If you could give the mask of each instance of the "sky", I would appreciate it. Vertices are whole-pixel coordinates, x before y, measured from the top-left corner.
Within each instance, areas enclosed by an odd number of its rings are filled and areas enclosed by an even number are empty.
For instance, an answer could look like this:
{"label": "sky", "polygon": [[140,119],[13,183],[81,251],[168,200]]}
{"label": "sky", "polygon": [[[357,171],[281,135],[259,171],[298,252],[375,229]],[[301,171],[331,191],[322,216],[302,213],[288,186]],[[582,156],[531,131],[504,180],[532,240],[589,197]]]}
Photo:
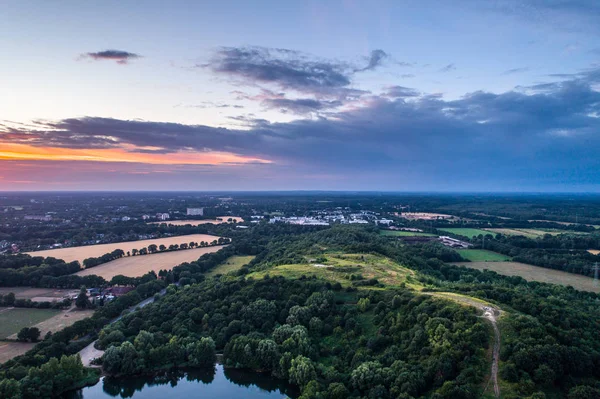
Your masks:
{"label": "sky", "polygon": [[371,191],[600,192],[600,3],[596,0],[413,0],[367,1],[360,0],[252,1],[60,1],[0,0],[0,191],[70,190],[199,190],[364,190]]}

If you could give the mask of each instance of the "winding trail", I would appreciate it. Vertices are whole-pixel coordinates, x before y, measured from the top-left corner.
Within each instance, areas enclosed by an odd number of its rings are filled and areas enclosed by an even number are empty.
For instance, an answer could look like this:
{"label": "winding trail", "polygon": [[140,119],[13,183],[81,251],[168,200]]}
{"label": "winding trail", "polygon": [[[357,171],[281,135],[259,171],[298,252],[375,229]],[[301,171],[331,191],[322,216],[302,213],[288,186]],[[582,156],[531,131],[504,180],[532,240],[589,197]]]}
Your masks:
{"label": "winding trail", "polygon": [[482,317],[489,321],[491,323],[494,333],[494,343],[492,353],[492,358],[490,378],[487,383],[484,392],[487,391],[491,381],[493,384],[494,394],[496,398],[500,398],[500,390],[498,382],[499,358],[500,353],[501,337],[500,331],[497,324],[497,319],[501,314],[501,309],[495,307],[489,303],[475,298],[459,294],[447,292],[422,292],[420,293],[446,299],[455,301],[466,305],[475,307],[483,311]]}

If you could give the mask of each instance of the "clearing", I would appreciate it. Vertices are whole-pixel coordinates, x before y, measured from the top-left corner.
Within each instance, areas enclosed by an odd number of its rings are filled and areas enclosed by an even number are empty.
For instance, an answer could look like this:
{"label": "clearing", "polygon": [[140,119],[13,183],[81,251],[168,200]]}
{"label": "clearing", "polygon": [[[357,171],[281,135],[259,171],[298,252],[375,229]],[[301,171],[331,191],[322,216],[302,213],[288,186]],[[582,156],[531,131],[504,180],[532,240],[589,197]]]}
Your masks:
{"label": "clearing", "polygon": [[506,276],[519,276],[528,281],[535,281],[573,287],[578,290],[600,293],[600,286],[594,284],[594,279],[589,277],[546,268],[539,267],[517,262],[460,262],[452,264],[480,270],[490,270]]}
{"label": "clearing", "polygon": [[435,234],[420,232],[405,231],[393,230],[382,230],[381,229],[380,234],[384,236],[436,236]]}
{"label": "clearing", "polygon": [[[352,286],[352,283],[375,278],[381,283],[391,286],[399,286],[404,283],[408,286],[417,289],[422,287],[414,278],[415,272],[398,264],[390,259],[379,255],[366,254],[328,253],[321,256],[325,258],[313,263],[280,265],[264,271],[251,273],[247,277],[261,278],[266,275],[275,276],[283,276],[287,278],[299,278],[303,276],[316,276],[334,282],[338,282],[343,286]],[[374,288],[370,286],[363,286],[369,288]]]}
{"label": "clearing", "polygon": [[436,213],[424,212],[404,212],[395,215],[410,220],[434,220],[443,219],[447,220],[456,219],[460,219],[459,217],[447,214]]}
{"label": "clearing", "polygon": [[0,308],[0,339],[5,339],[12,335],[18,333],[23,327],[31,327],[56,315],[62,313],[59,310],[49,309],[17,308]]}
{"label": "clearing", "polygon": [[489,232],[485,230],[480,229],[468,228],[440,228],[437,230],[463,236],[470,238],[476,237],[480,235],[484,235],[489,234]]}
{"label": "clearing", "polygon": [[487,250],[477,249],[459,249],[456,250],[462,257],[471,261],[472,262],[488,262],[505,261],[509,261],[512,259],[505,255],[491,251]]}
{"label": "clearing", "polygon": [[[55,315],[34,325],[41,331],[41,338],[43,338],[48,331],[55,333],[73,324],[78,321],[92,316],[95,310],[80,310],[74,307],[60,311]],[[12,339],[16,339],[17,337],[15,333],[7,338]]]}
{"label": "clearing", "polygon": [[219,274],[226,274],[232,271],[236,271],[253,260],[256,256],[231,256],[222,263],[210,271],[206,273],[209,276],[213,276]]}
{"label": "clearing", "polygon": [[214,224],[231,223],[226,220],[231,219],[238,223],[244,222],[243,218],[235,216],[220,216],[215,219],[195,220],[177,220],[169,221],[151,222],[147,224],[163,224],[175,226],[184,226],[186,225],[197,226],[205,224]]}
{"label": "clearing", "polygon": [[153,239],[106,244],[73,247],[47,250],[30,252],[26,253],[32,256],[36,256],[53,257],[58,259],[62,259],[67,262],[78,261],[82,264],[84,259],[92,257],[98,257],[111,252],[117,249],[121,249],[125,252],[146,247],[152,244],[158,245],[164,245],[168,247],[173,244],[178,244],[194,242],[199,243],[203,241],[208,242],[212,242],[220,237],[204,234],[191,234],[186,235]]}
{"label": "clearing", "polygon": [[[219,246],[214,246],[174,251],[162,252],[153,254],[133,256],[128,256],[105,263],[98,266],[80,271],[74,274],[81,276],[90,275],[96,275],[108,280],[112,279],[115,275],[123,275],[129,277],[139,277],[153,270],[157,273],[162,269],[169,270],[178,265],[185,262],[190,262],[198,260],[202,255],[215,252],[224,247],[224,244]],[[178,242],[186,242],[182,240]]]}
{"label": "clearing", "polygon": [[600,254],[600,250],[596,249],[588,249],[587,251],[592,254],[594,255],[598,255]]}

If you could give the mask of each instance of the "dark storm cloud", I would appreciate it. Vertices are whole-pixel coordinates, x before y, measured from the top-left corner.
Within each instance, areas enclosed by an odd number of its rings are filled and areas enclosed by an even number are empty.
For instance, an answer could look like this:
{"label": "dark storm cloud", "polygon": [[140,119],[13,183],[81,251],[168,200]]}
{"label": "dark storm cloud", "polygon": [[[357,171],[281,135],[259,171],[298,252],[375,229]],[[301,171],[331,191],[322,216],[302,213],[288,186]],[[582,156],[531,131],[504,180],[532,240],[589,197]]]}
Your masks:
{"label": "dark storm cloud", "polygon": [[[510,91],[499,94],[479,91],[451,101],[432,95],[415,96],[411,89],[403,87],[389,88],[389,92],[396,92],[396,96],[368,97],[360,107],[329,113],[327,118],[303,119],[285,123],[258,121],[249,116],[237,121],[247,123],[247,129],[229,129],[195,125],[88,117],[67,119],[56,122],[39,122],[37,127],[0,128],[0,141],[33,145],[79,148],[114,148],[126,145],[159,147],[164,151],[223,151],[275,161],[275,165],[286,165],[356,176],[369,173],[365,181],[393,180],[396,175],[419,175],[435,176],[448,184],[463,179],[481,179],[482,173],[495,181],[515,180],[533,183],[546,177],[550,182],[576,175],[588,181],[600,181],[600,161],[596,153],[600,145],[600,93],[591,87],[600,80],[600,69],[583,71],[576,78],[550,84],[527,91]],[[319,108],[319,104],[304,100],[304,107],[310,109]],[[404,101],[408,94],[412,101]]]}
{"label": "dark storm cloud", "polygon": [[115,61],[120,64],[126,64],[130,60],[142,57],[137,54],[125,51],[117,50],[106,50],[104,51],[87,53],[82,55],[83,58],[89,58],[95,60],[111,60]]}

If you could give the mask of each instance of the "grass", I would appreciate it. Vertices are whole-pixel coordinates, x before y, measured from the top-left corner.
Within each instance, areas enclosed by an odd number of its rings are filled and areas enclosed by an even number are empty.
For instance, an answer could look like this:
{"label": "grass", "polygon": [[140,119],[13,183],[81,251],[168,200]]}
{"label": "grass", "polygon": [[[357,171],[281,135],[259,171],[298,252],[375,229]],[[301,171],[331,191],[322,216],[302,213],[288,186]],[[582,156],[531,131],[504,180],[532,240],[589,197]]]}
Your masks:
{"label": "grass", "polygon": [[437,230],[442,231],[471,238],[481,235],[491,234],[490,233],[490,232],[485,230],[470,228],[442,228]]}
{"label": "grass", "polygon": [[0,311],[0,339],[4,339],[20,331],[24,327],[31,327],[60,313],[58,310],[46,309],[18,308],[2,308]]}
{"label": "grass", "polygon": [[210,271],[206,273],[209,276],[213,276],[219,274],[226,274],[232,271],[236,271],[253,260],[256,256],[231,256],[222,263]]}
{"label": "grass", "polygon": [[[247,277],[262,278],[266,275],[279,276],[295,279],[305,276],[314,276],[334,282],[338,282],[345,287],[352,285],[351,275],[360,275],[365,279],[375,278],[381,283],[389,287],[399,286],[403,284],[414,289],[420,289],[421,287],[414,278],[415,272],[398,264],[387,258],[379,255],[367,254],[328,253],[323,256],[328,260],[319,263],[323,267],[319,267],[312,263],[308,263],[280,265],[267,270],[251,273]],[[370,286],[361,288],[375,288]]]}
{"label": "grass", "polygon": [[600,286],[594,284],[594,279],[589,277],[546,268],[539,267],[517,262],[468,262],[466,263],[456,263],[454,264],[480,270],[488,270],[496,272],[499,274],[510,276],[519,276],[529,281],[535,281],[573,287],[578,290],[600,293]]}
{"label": "grass", "polygon": [[419,232],[403,231],[384,230],[380,230],[380,234],[384,236],[435,236],[434,234],[428,233]]}
{"label": "grass", "polygon": [[505,255],[490,251],[486,250],[476,249],[460,249],[456,251],[464,258],[468,260],[474,262],[487,262],[508,261],[512,259]]}

